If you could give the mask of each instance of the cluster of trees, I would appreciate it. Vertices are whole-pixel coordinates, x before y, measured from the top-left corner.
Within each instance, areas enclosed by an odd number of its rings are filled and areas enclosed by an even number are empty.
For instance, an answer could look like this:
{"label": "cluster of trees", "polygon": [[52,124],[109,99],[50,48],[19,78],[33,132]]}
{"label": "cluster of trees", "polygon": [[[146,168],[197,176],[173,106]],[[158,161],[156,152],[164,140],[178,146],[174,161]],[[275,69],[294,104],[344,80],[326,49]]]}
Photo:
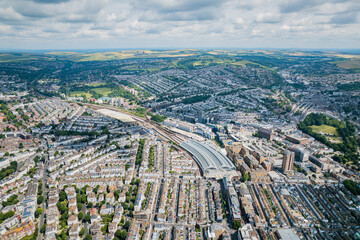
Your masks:
{"label": "cluster of trees", "polygon": [[282,113],[290,112],[292,109],[293,108],[289,105],[287,105],[288,103],[283,100],[278,101],[278,100],[270,98],[266,97],[268,98],[263,98],[264,103],[263,103],[266,108],[273,112],[277,112]]}
{"label": "cluster of trees", "polygon": [[346,188],[352,193],[355,195],[360,195],[360,186],[357,184],[352,180],[344,180],[343,183]]}
{"label": "cluster of trees", "polygon": [[166,120],[167,117],[162,115],[154,114],[156,115],[152,115],[151,118],[151,120],[159,123],[165,122],[163,121]]}
{"label": "cluster of trees", "polygon": [[0,211],[0,224],[5,220],[9,218],[10,218],[15,215],[15,212],[13,211],[9,211],[6,213],[1,213]]}
{"label": "cluster of trees", "polygon": [[238,220],[234,220],[232,223],[232,228],[236,230],[239,230],[237,229],[241,228],[241,222]]}
{"label": "cluster of trees", "polygon": [[151,169],[153,168],[154,164],[154,146],[151,146],[149,150],[148,159],[148,168]]}
{"label": "cluster of trees", "polygon": [[132,110],[131,112],[135,115],[139,116],[140,117],[144,117],[145,111],[146,113],[146,108],[139,107],[137,108]]}
{"label": "cluster of trees", "polygon": [[6,200],[8,201],[3,201],[2,203],[3,207],[4,207],[8,206],[13,205],[19,202],[20,201],[16,198],[19,196],[15,195],[13,195]]}
{"label": "cluster of trees", "polygon": [[136,97],[131,93],[123,88],[113,83],[107,86],[114,90],[109,94],[107,95],[110,97],[122,97],[127,99],[133,101],[137,102],[138,101]]}
{"label": "cluster of trees", "polygon": [[95,131],[85,132],[68,131],[64,130],[58,130],[54,132],[54,135],[57,136],[72,136],[77,135],[86,136],[84,135],[89,136],[94,136],[99,135],[99,133]]}
{"label": "cluster of trees", "polygon": [[59,225],[60,224],[62,228],[66,228],[67,224],[67,220],[69,216],[68,214],[68,210],[67,203],[68,205],[66,198],[67,200],[67,194],[63,190],[59,192],[59,200],[57,204],[57,207],[61,216]]}
{"label": "cluster of trees", "polygon": [[340,90],[347,91],[353,91],[360,90],[360,82],[354,82],[352,83],[342,84],[338,85],[338,89]]}
{"label": "cluster of trees", "polygon": [[0,171],[0,181],[6,177],[10,175],[15,172],[16,172],[18,164],[16,161],[12,161],[8,167],[4,168],[3,167]]}
{"label": "cluster of trees", "polygon": [[300,166],[296,164],[293,165],[295,170],[299,172],[305,174],[303,175],[307,175],[307,172]]}
{"label": "cluster of trees", "polygon": [[[313,137],[317,140],[330,147],[334,149],[334,151],[340,151],[345,155],[339,156],[334,156],[334,160],[344,163],[352,161],[357,165],[359,157],[357,153],[358,147],[358,143],[356,137],[354,136],[355,128],[353,124],[348,121],[341,121],[334,118],[330,118],[323,114],[311,113],[305,119],[305,120],[299,123],[298,128],[309,135]],[[335,143],[331,142],[323,135],[314,131],[311,127],[314,125],[318,126],[323,125],[327,125],[332,126],[336,128],[339,135],[342,139],[342,143]]]}
{"label": "cluster of trees", "polygon": [[140,139],[139,142],[138,150],[137,151],[135,164],[138,165],[142,164],[141,163],[142,159],[143,148],[145,143],[145,139]]}
{"label": "cluster of trees", "polygon": [[[12,113],[11,109],[9,109],[4,101],[0,101],[0,112],[4,114],[5,118],[3,121],[7,121],[12,123],[16,128],[22,127],[26,128],[23,124],[22,120],[16,118],[16,116]],[[23,114],[20,116],[26,116],[25,118],[28,119],[28,118],[29,117]]]}
{"label": "cluster of trees", "polygon": [[211,95],[199,95],[197,96],[191,97],[183,99],[182,102],[185,104],[190,104],[204,101],[211,97]]}
{"label": "cluster of trees", "polygon": [[122,230],[118,229],[115,233],[115,237],[114,240],[125,240],[127,236],[127,232],[126,230]]}

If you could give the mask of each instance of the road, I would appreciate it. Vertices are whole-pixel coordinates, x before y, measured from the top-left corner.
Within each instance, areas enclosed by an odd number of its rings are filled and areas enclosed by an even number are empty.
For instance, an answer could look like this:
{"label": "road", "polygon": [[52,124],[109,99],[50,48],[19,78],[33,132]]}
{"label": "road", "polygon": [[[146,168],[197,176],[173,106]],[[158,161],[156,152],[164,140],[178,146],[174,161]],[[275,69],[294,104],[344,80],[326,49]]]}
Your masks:
{"label": "road", "polygon": [[47,197],[47,193],[48,189],[46,188],[47,174],[46,170],[47,168],[49,156],[48,154],[45,159],[44,165],[42,179],[41,177],[43,195],[44,199],[43,203],[41,205],[41,209],[42,207],[43,211],[41,214],[40,218],[39,233],[37,239],[40,240],[45,239],[45,238],[44,234],[40,233],[40,229],[41,229],[45,221],[46,202]]}

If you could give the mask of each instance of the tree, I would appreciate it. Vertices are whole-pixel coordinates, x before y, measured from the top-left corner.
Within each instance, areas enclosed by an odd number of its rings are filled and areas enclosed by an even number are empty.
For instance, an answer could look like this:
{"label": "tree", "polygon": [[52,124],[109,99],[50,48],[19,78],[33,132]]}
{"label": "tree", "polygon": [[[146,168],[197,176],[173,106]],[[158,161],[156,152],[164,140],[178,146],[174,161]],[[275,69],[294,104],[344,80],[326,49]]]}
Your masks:
{"label": "tree", "polygon": [[81,228],[80,232],[79,233],[80,236],[83,236],[84,235],[86,230],[84,229],[86,228]]}
{"label": "tree", "polygon": [[119,229],[118,228],[114,235],[119,238],[120,238],[121,234],[121,230]]}
{"label": "tree", "polygon": [[91,217],[90,218],[90,213],[87,213],[84,218],[84,221],[90,223]]}
{"label": "tree", "polygon": [[78,214],[78,218],[80,222],[84,217],[86,215],[82,212],[79,212]]}
{"label": "tree", "polygon": [[348,180],[348,179],[343,181],[344,186],[353,194],[356,195],[360,195],[360,187],[352,180]]}
{"label": "tree", "polygon": [[43,202],[44,198],[43,196],[39,196],[37,199],[37,204],[41,204]]}
{"label": "tree", "polygon": [[82,194],[81,203],[86,203],[86,195],[84,194]]}
{"label": "tree", "polygon": [[93,203],[91,202],[87,204],[87,208],[92,208],[93,207]]}
{"label": "tree", "polygon": [[8,211],[8,212],[4,214],[2,213],[0,213],[0,222],[2,222],[2,221],[7,219],[10,218],[15,215],[15,212],[13,211]]}
{"label": "tree", "polygon": [[234,220],[232,223],[233,229],[238,230],[241,226],[241,222],[238,220]]}
{"label": "tree", "polygon": [[118,200],[120,191],[119,190],[115,190],[114,192],[114,196],[116,200]]}
{"label": "tree", "polygon": [[130,224],[130,221],[126,221],[124,225],[124,229],[128,230],[130,226],[131,222]]}
{"label": "tree", "polygon": [[249,177],[248,173],[246,173],[242,176],[241,180],[242,182],[246,182],[249,178]]}
{"label": "tree", "polygon": [[43,211],[43,209],[41,208],[37,208],[35,211],[35,218],[38,218]]}
{"label": "tree", "polygon": [[125,230],[121,231],[120,238],[121,240],[125,240],[127,236],[127,232],[128,231]]}
{"label": "tree", "polygon": [[60,202],[64,201],[67,197],[67,195],[64,191],[60,191],[59,196],[59,200]]}
{"label": "tree", "polygon": [[43,224],[43,225],[40,230],[41,233],[45,233],[46,228],[46,224]]}
{"label": "tree", "polygon": [[87,234],[84,239],[85,240],[92,240],[92,238],[90,234]]}
{"label": "tree", "polygon": [[23,147],[23,143],[20,143],[19,145],[19,149],[22,149]]}
{"label": "tree", "polygon": [[81,203],[77,203],[77,207],[78,211],[82,211],[81,210],[83,206]]}

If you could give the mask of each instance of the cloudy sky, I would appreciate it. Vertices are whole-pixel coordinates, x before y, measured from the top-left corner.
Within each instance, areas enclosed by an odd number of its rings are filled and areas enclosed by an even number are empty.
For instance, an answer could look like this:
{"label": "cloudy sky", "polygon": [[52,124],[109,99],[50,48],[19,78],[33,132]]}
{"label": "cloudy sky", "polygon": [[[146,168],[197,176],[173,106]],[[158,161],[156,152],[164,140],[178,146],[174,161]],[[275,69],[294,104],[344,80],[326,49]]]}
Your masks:
{"label": "cloudy sky", "polygon": [[83,49],[106,48],[286,48],[360,48],[360,0],[355,0],[0,0],[0,49]]}

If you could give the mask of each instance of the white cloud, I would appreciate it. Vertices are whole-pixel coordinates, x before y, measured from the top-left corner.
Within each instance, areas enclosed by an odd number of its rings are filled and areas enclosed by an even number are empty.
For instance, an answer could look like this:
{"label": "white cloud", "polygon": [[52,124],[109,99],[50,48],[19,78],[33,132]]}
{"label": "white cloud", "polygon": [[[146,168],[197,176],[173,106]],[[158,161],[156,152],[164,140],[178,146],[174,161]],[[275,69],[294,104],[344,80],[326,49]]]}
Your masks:
{"label": "white cloud", "polygon": [[124,1],[110,0],[14,0],[0,2],[0,45],[6,48],[19,48],[25,46],[32,48],[87,48],[168,47],[314,47],[358,47],[359,31],[360,27],[359,18],[360,2],[356,0],[330,0],[325,2],[321,0],[257,0],[249,1],[227,0],[128,0]]}

